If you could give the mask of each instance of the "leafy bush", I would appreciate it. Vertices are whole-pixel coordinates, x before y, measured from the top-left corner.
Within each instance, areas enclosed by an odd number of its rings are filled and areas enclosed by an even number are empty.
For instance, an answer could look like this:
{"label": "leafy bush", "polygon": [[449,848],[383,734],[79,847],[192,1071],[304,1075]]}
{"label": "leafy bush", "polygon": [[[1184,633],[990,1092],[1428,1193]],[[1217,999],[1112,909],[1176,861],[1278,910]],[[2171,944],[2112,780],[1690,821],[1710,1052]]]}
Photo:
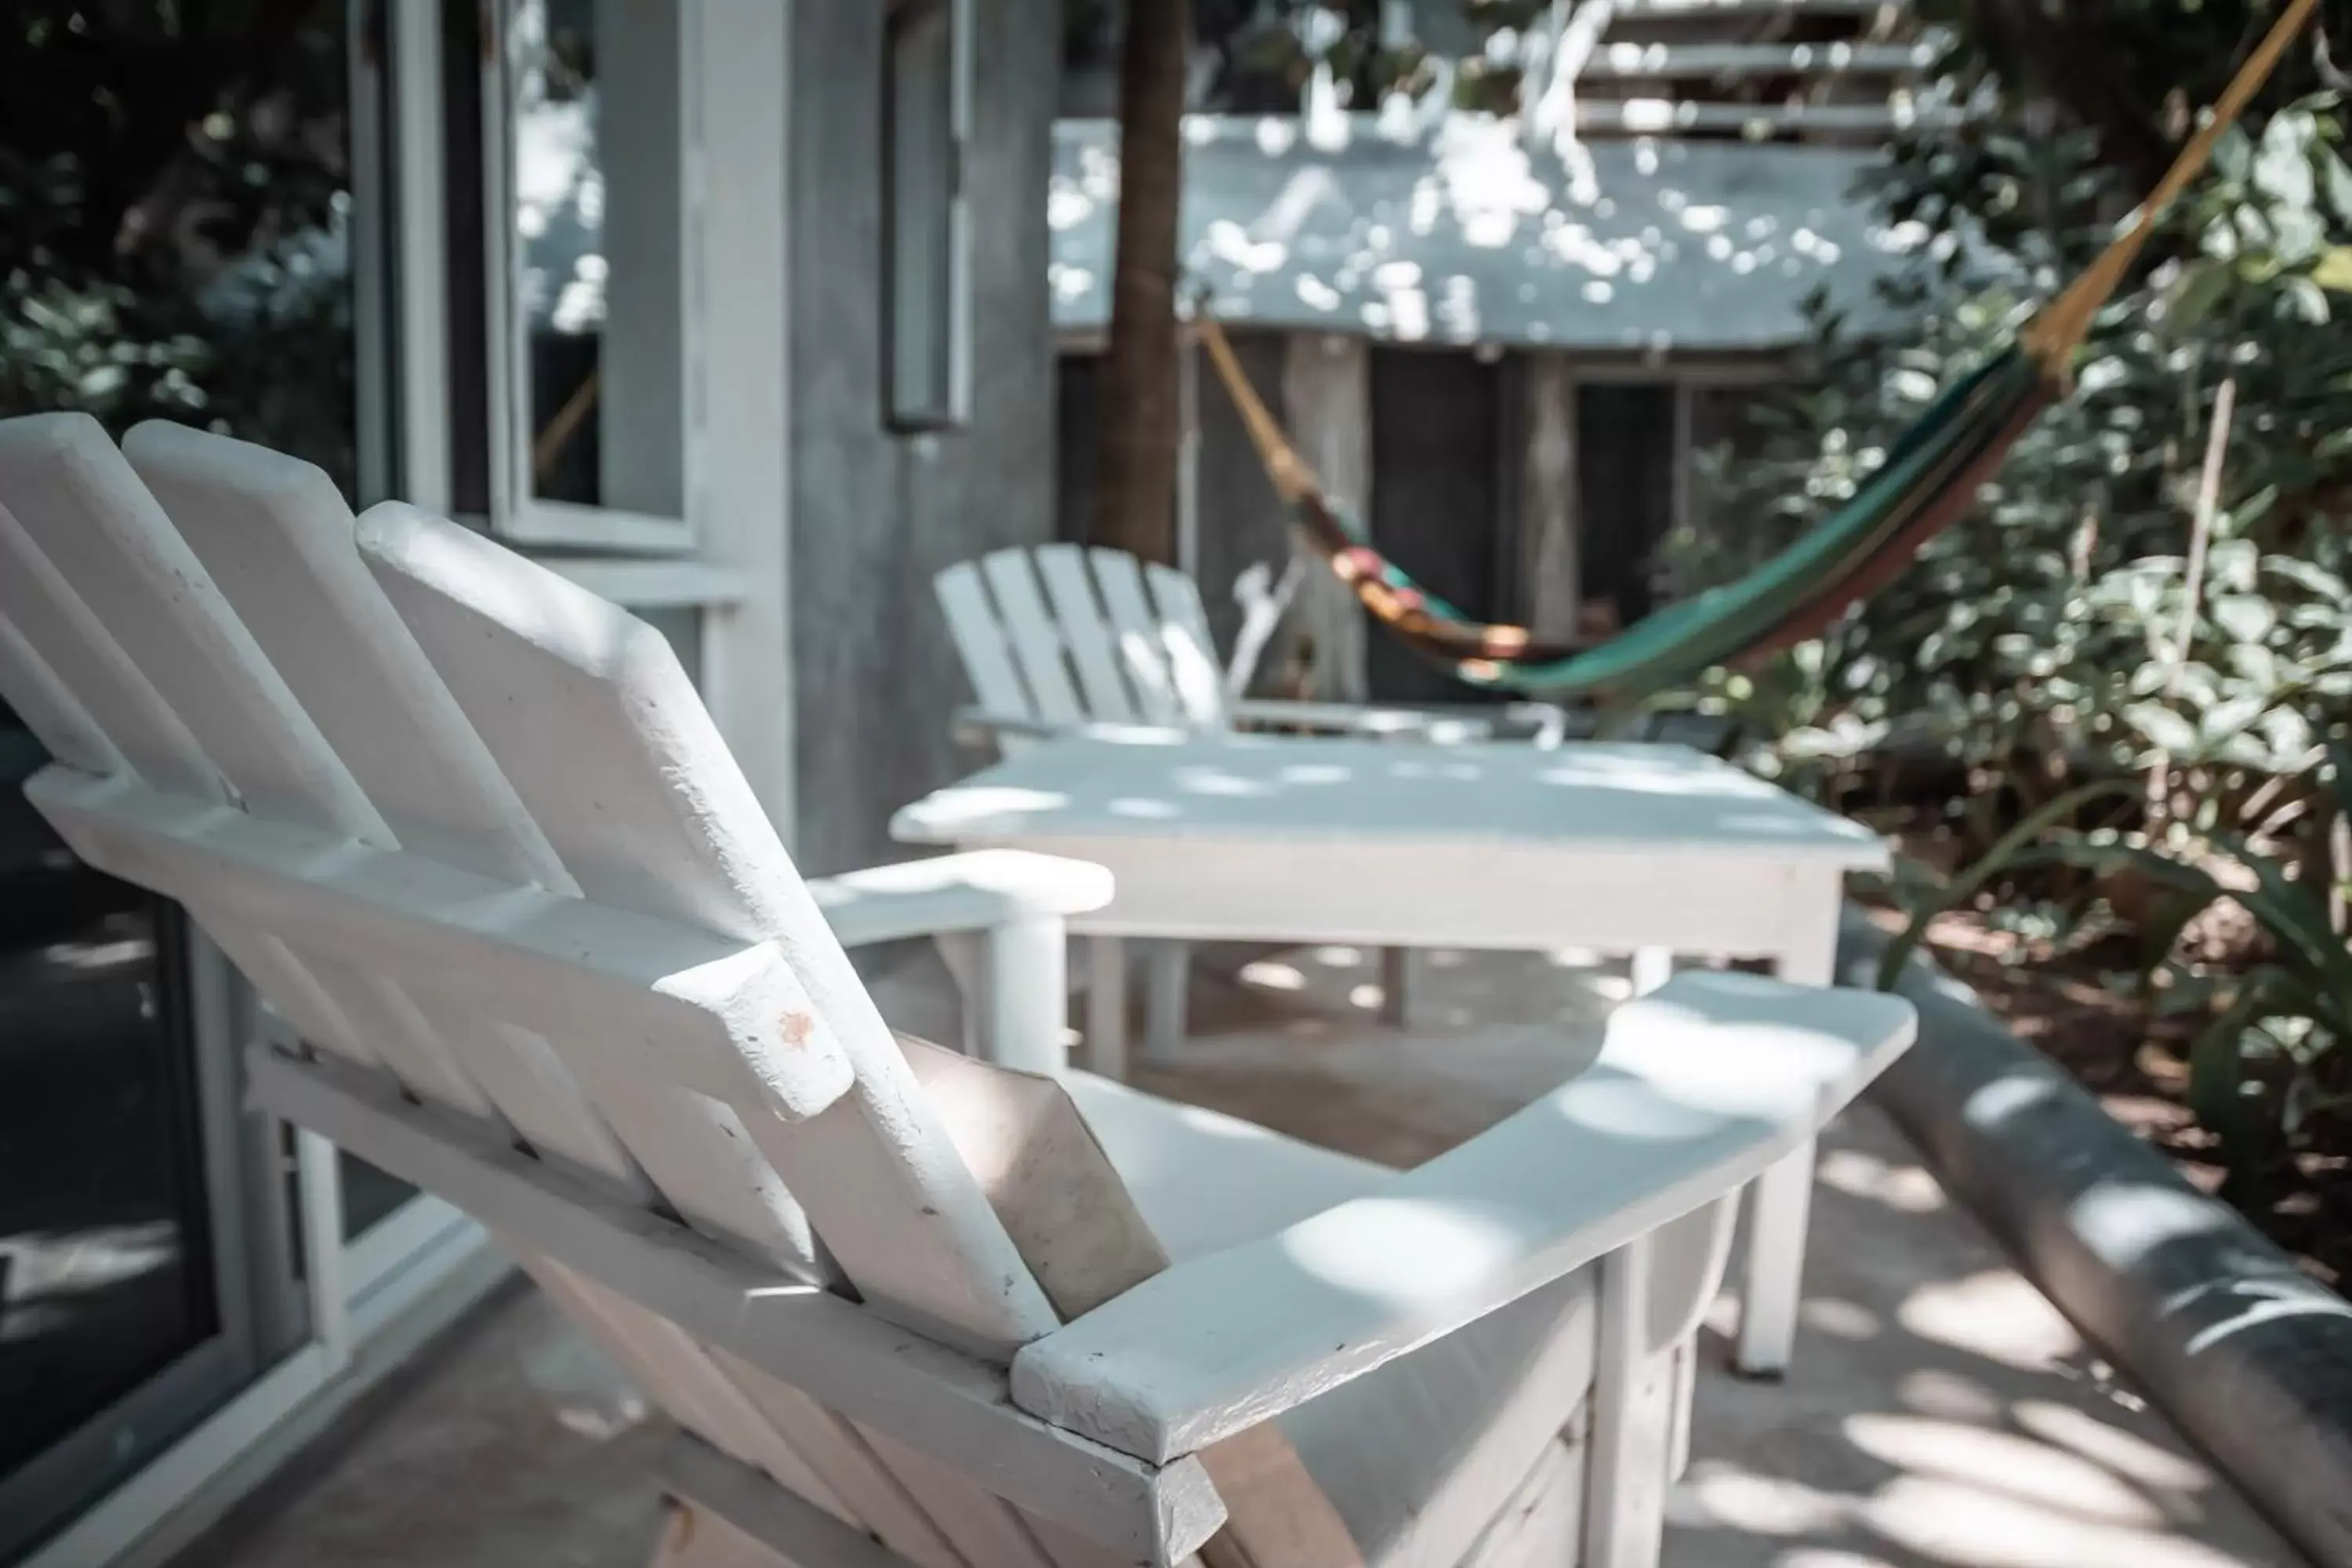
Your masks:
{"label": "leafy bush", "polygon": [[[1965,870],[1906,866],[1896,886],[1918,936],[1934,912],[1983,900],[2137,926],[2150,1006],[2205,1017],[2192,1065],[2194,1108],[2241,1163],[2304,1131],[2351,1088],[2352,971],[2344,926],[2352,802],[2339,747],[2352,728],[2352,533],[2344,520],[2352,461],[2352,178],[2337,99],[2309,93],[2222,142],[2213,170],[2161,224],[2142,266],[2095,323],[2073,390],[2023,437],[1977,504],[1900,578],[1820,636],[1751,669],[1714,671],[1686,700],[1741,721],[1757,768],[1818,794],[1924,805]],[[1888,293],[1910,323],[1897,340],[1866,340],[1819,305],[1804,376],[1761,408],[1742,460],[1715,455],[1691,515],[1740,525],[1672,538],[1660,564],[1677,592],[1735,576],[1843,504],[1938,390],[1984,359],[2104,246],[2145,186],[2145,169],[2120,174],[2095,132],[2042,103],[2009,100],[1964,17],[1951,93],[1986,110],[1975,126],[1901,144],[1869,194],[1913,258]],[[2181,930],[2226,901],[2243,907],[2260,931],[2252,947],[2200,965],[2173,952]],[[2199,485],[2223,385],[2235,400],[2208,526],[2200,528]],[[2113,18],[2068,18],[2086,29],[2168,26],[2174,0],[2146,0]],[[2263,20],[2257,5],[2204,8],[2210,44]]]}
{"label": "leafy bush", "polygon": [[0,25],[0,416],[71,408],[90,413],[116,430],[157,416],[215,426],[308,457],[348,482],[355,467],[352,355],[348,270],[340,258],[346,167],[345,7],[334,0],[195,6],[149,0],[95,6],[71,0],[18,0]]}
{"label": "leafy bush", "polygon": [[[2050,410],[2019,443],[1977,509],[1926,549],[1915,569],[1822,637],[1757,672],[1712,677],[1702,705],[1743,718],[1769,742],[1763,764],[1801,774],[1893,744],[1939,751],[2036,796],[2079,772],[2146,768],[2160,749],[2179,762],[2280,773],[2299,767],[2352,697],[2352,616],[2344,587],[2352,551],[2333,515],[2352,467],[2352,343],[2333,318],[2352,279],[2352,252],[2332,242],[2352,230],[2352,174],[2338,154],[2331,100],[2276,114],[2259,145],[2231,138],[2219,174],[2167,227],[2173,258],[2153,268],[2101,317],[2071,399]],[[1665,557],[1681,587],[1733,575],[1843,504],[1937,390],[2007,339],[2032,303],[2095,252],[2118,198],[2082,138],[1993,138],[1976,149],[1927,151],[1895,165],[1881,195],[1894,222],[1922,225],[1921,260],[1895,290],[1916,323],[1899,342],[1863,342],[1822,312],[1809,384],[1762,410],[1761,456],[1701,474],[1719,491],[1693,515],[1739,517],[1737,537],[1673,539]],[[2193,498],[2213,395],[2225,379],[2237,383],[2223,502],[2189,641],[2176,659]],[[2000,250],[1965,234],[1985,187],[2041,189],[2061,222]]]}

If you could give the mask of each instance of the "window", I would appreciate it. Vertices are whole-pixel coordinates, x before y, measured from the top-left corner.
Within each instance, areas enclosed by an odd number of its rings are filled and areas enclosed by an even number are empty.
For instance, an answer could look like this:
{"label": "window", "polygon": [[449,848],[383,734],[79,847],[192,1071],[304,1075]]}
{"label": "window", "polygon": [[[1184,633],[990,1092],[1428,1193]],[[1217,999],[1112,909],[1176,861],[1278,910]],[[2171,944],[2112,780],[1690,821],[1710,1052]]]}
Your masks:
{"label": "window", "polygon": [[883,356],[887,423],[896,430],[926,431],[959,426],[969,418],[971,312],[970,221],[961,168],[971,114],[968,0],[900,0],[887,16],[885,98],[886,242],[888,290]]}
{"label": "window", "polygon": [[688,376],[683,293],[695,215],[688,198],[680,8],[642,0],[516,0],[505,8],[500,68],[486,79],[484,106],[493,222],[490,299],[494,402],[503,412],[494,446],[499,530],[523,541],[626,550],[684,550],[693,542],[687,526]]}

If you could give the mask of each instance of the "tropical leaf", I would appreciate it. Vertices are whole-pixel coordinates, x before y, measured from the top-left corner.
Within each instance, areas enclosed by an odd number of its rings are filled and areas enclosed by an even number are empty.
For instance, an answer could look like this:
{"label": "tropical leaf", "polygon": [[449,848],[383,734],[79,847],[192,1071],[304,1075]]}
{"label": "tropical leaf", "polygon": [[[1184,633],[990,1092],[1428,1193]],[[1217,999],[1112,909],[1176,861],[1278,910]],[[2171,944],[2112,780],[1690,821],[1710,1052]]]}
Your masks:
{"label": "tropical leaf", "polygon": [[2248,1127],[2243,1048],[2246,1033],[2271,1005],[2265,973],[2258,971],[2249,974],[2228,1006],[2193,1041],[2189,1053],[2188,1104],[2200,1124],[2221,1140],[2225,1158],[2234,1166],[2243,1163]]}
{"label": "tropical leaf", "polygon": [[2141,786],[2137,780],[2108,779],[2093,782],[2061,794],[2025,817],[1997,840],[1983,857],[1963,872],[1947,880],[1937,897],[1914,909],[1906,929],[1891,942],[1882,957],[1875,982],[1879,990],[1893,990],[1908,959],[1925,939],[1927,924],[1935,916],[1958,907],[2005,870],[2054,858],[2054,852],[2035,844],[2043,835],[2098,800],[2136,795]]}

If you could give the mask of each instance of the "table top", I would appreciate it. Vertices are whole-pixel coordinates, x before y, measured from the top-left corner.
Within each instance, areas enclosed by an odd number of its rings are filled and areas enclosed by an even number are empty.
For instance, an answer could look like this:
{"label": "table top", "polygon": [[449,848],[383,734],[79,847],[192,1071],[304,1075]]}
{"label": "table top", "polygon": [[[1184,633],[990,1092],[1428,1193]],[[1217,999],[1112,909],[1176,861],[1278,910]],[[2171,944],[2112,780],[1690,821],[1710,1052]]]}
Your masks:
{"label": "table top", "polygon": [[1446,744],[1406,741],[1143,730],[1093,732],[1040,744],[902,808],[890,828],[900,841],[947,844],[1135,839],[1507,844],[1606,852],[1676,850],[1754,855],[1870,871],[1888,865],[1887,848],[1870,829],[1806,802],[1716,758],[1683,746],[1577,742],[1545,750],[1522,742]]}

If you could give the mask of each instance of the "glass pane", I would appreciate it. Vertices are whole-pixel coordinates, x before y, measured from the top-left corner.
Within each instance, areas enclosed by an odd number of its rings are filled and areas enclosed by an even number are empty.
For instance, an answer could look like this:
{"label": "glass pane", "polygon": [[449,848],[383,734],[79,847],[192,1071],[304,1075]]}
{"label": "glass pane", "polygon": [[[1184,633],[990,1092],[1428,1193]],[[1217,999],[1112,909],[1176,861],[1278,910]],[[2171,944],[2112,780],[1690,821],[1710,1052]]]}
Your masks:
{"label": "glass pane", "polygon": [[352,1241],[394,1213],[417,1194],[417,1188],[344,1151],[337,1150],[341,1195],[341,1234],[346,1242]]}
{"label": "glass pane", "polygon": [[520,360],[514,390],[526,414],[520,462],[526,492],[539,498],[667,517],[682,516],[681,166],[677,21],[675,7],[630,0],[520,0],[512,16],[510,68],[515,334]]}
{"label": "glass pane", "polygon": [[944,0],[914,0],[892,17],[889,72],[889,231],[891,304],[889,324],[890,413],[894,423],[918,426],[950,422],[956,416],[952,384],[955,161],[953,110],[954,41],[951,6]]}
{"label": "glass pane", "polygon": [[146,892],[100,875],[79,863],[22,797],[21,784],[48,759],[7,708],[0,704],[0,1478],[12,1471],[218,1331],[183,947],[176,910]]}

